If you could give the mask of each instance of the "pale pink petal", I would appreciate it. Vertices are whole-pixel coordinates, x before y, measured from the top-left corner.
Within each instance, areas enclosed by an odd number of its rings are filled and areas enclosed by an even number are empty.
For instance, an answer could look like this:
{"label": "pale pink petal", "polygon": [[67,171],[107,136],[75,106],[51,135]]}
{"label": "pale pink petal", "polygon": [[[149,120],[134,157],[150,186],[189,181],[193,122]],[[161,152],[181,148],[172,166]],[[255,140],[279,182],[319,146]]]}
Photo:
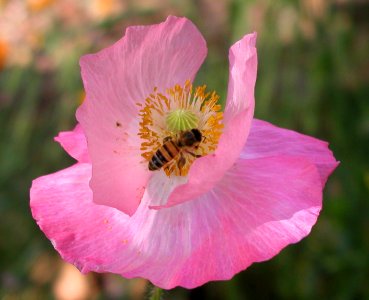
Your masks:
{"label": "pale pink petal", "polygon": [[[53,174],[41,177],[33,181],[30,194],[30,204],[33,216],[41,228],[65,260],[83,269],[83,266],[103,264],[117,256],[116,249],[122,246],[122,240],[126,238],[125,227],[117,228],[119,223],[129,219],[128,215],[113,208],[101,205],[97,205],[92,202],[92,193],[89,187],[88,183],[91,176],[91,164],[79,163],[78,164]],[[120,221],[118,223],[108,222],[112,219]]]}
{"label": "pale pink petal", "polygon": [[328,147],[328,143],[309,136],[304,135],[287,129],[277,127],[265,121],[254,119],[252,124],[250,133],[244,148],[241,154],[241,158],[250,159],[284,155],[293,156],[301,156],[310,160],[315,164],[320,174],[323,187],[328,179],[328,177],[339,164]]}
{"label": "pale pink petal", "polygon": [[71,131],[60,132],[57,137],[54,138],[55,141],[59,142],[68,154],[80,162],[88,162],[90,161],[88,153],[87,146],[86,138],[81,127],[78,123],[75,128]]}
{"label": "pale pink petal", "polygon": [[261,159],[239,160],[226,174],[216,187],[197,199],[167,209],[155,210],[148,209],[150,197],[146,194],[135,214],[131,217],[113,208],[94,204],[88,182],[91,175],[91,168],[89,164],[79,164],[54,174],[42,177],[34,181],[31,190],[31,207],[34,218],[64,259],[74,264],[82,271],[113,272],[129,278],[136,277],[147,278],[157,286],[168,289],[177,286],[193,288],[211,280],[224,280],[228,279],[254,262],[268,259],[275,255],[285,246],[298,241],[309,233],[320,211],[322,188],[319,175],[315,166],[303,158],[287,157],[270,157]]}
{"label": "pale pink petal", "polygon": [[256,32],[245,36],[231,47],[229,53],[230,69],[227,103],[224,114],[224,121],[225,127],[217,148],[214,154],[201,158],[197,159],[191,167],[189,174],[189,179],[188,183],[177,187],[172,193],[166,205],[159,206],[155,208],[169,207],[195,198],[208,191],[222,178],[224,174],[238,158],[248,136],[254,111],[254,89],[257,71],[257,55],[255,46],[256,40]]}
{"label": "pale pink petal", "polygon": [[87,95],[86,100],[77,111],[77,119],[81,124],[87,138],[89,152],[93,167],[91,186],[94,192],[94,199],[96,203],[112,206],[130,214],[135,211],[140,201],[150,173],[147,168],[147,163],[140,163],[142,160],[140,148],[141,140],[137,137],[138,130],[139,108],[135,103],[142,103],[155,87],[162,91],[177,84],[183,84],[188,79],[192,80],[204,59],[207,51],[205,41],[194,25],[185,18],[169,17],[165,22],[151,26],[136,26],[128,28],[124,37],[112,46],[96,54],[84,56],[81,60],[82,76]]}
{"label": "pale pink petal", "polygon": [[177,176],[173,176],[169,177],[162,171],[158,172],[155,172],[151,177],[148,182],[146,189],[146,197],[150,199],[148,199],[149,207],[154,209],[161,206],[166,204],[170,195],[177,186],[185,184],[187,181],[187,177]]}

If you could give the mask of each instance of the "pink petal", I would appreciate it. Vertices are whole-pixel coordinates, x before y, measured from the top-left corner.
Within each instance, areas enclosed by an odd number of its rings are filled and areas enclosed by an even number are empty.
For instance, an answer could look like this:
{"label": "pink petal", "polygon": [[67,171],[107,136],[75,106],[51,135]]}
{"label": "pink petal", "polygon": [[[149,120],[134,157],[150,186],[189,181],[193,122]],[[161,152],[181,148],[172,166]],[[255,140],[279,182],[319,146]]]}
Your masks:
{"label": "pink petal", "polygon": [[321,208],[321,198],[322,188],[316,167],[307,160],[290,157],[272,157],[264,159],[239,160],[213,190],[195,200],[166,209],[158,210],[148,210],[149,197],[145,196],[135,214],[131,217],[113,208],[94,204],[88,182],[91,175],[91,168],[89,164],[79,164],[54,174],[42,177],[34,181],[31,190],[31,207],[34,218],[63,258],[85,272],[93,271],[118,273],[125,277],[145,277],[160,287],[168,289],[179,285],[188,288],[193,288],[211,280],[223,280],[228,279],[254,262],[268,259],[275,255],[285,246],[298,241],[309,233]]}
{"label": "pink petal", "polygon": [[292,156],[300,156],[308,159],[316,165],[321,177],[322,185],[324,186],[329,176],[338,165],[339,164],[335,159],[332,153],[328,147],[328,143],[309,136],[304,135],[290,130],[277,127],[265,121],[254,119],[252,124],[250,133],[244,148],[241,154],[241,158],[250,159],[285,155]]}
{"label": "pink petal", "polygon": [[[96,265],[103,264],[105,260],[110,260],[116,258],[116,248],[121,246],[119,237],[126,238],[124,227],[119,230],[119,235],[115,226],[113,231],[111,225],[118,226],[119,224],[110,224],[108,220],[115,219],[123,222],[129,219],[127,215],[113,208],[94,204],[92,201],[92,193],[89,187],[88,183],[91,176],[91,164],[78,163],[78,164],[53,174],[41,177],[33,181],[30,194],[31,199],[30,203],[33,216],[36,220],[41,229],[51,241],[56,249],[66,261],[73,263],[83,269],[81,266]],[[106,255],[99,255],[103,253],[104,251]]]}
{"label": "pink petal", "polygon": [[86,138],[81,127],[78,123],[75,128],[71,131],[60,132],[58,136],[53,139],[60,143],[67,153],[80,162],[88,162],[90,161],[87,149],[87,145]]}
{"label": "pink petal", "polygon": [[[223,176],[224,174],[238,158],[248,136],[254,111],[254,89],[257,71],[256,33],[245,36],[231,47],[229,53],[230,69],[227,103],[224,114],[224,119],[225,127],[217,148],[214,154],[201,158],[197,159],[191,167],[189,174],[189,179],[188,183],[177,187],[172,193],[166,205],[154,207],[157,209],[165,207],[169,207],[195,198],[210,190]],[[211,171],[208,170],[211,165]]]}
{"label": "pink petal", "polygon": [[162,91],[177,84],[183,84],[188,79],[192,80],[203,61],[207,51],[205,41],[194,25],[185,18],[169,17],[165,22],[151,26],[137,26],[128,28],[124,37],[112,46],[95,54],[83,56],[80,62],[83,80],[87,95],[87,99],[77,111],[77,117],[86,135],[93,168],[91,187],[94,192],[94,199],[96,203],[112,206],[130,214],[135,211],[142,197],[142,192],[150,175],[146,163],[141,163],[142,159],[140,148],[141,141],[138,137],[138,114],[139,108],[136,103],[142,103],[155,87]]}
{"label": "pink petal", "polygon": [[149,207],[154,209],[161,206],[166,204],[170,195],[177,186],[185,184],[187,181],[186,177],[177,176],[173,176],[169,177],[163,172],[155,172],[151,177],[148,182],[146,190],[147,194],[146,195]]}

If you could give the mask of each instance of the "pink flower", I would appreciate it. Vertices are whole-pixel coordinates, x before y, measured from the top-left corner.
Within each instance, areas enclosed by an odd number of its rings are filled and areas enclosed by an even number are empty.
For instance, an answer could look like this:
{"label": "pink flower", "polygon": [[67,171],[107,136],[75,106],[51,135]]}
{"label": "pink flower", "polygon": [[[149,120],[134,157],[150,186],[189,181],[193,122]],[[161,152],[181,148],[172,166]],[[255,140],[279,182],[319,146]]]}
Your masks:
{"label": "pink flower", "polygon": [[[95,54],[84,56],[81,60],[82,75],[87,95],[86,99],[77,112],[78,125],[72,132],[61,132],[56,139],[78,162],[69,168],[35,179],[31,189],[31,206],[33,217],[65,261],[75,264],[83,272],[113,272],[128,278],[143,277],[160,287],[168,289],[178,286],[193,288],[212,280],[226,280],[255,262],[268,260],[289,244],[297,242],[307,235],[316,221],[322,206],[322,190],[330,174],[338,164],[325,142],[254,119],[254,88],[257,70],[256,33],[247,35],[231,47],[229,55],[230,64],[227,102],[223,114],[216,102],[218,98],[216,94],[207,94],[204,87],[193,89],[191,83],[204,59],[207,51],[204,39],[192,23],[185,18],[170,17],[164,22],[158,25],[129,27],[124,37],[112,46]],[[165,143],[162,139],[169,135],[174,143],[166,145],[177,148],[171,155],[175,158],[156,171],[149,171],[148,164]],[[178,141],[182,132],[197,127],[203,135],[198,147],[182,147]]]}

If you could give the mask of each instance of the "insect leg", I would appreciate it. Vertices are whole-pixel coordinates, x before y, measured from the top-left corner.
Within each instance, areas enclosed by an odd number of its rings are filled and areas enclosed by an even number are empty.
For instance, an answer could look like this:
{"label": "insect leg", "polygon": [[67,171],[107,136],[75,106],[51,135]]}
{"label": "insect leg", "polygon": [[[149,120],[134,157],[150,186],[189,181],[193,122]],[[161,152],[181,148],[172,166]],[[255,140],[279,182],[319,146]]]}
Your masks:
{"label": "insect leg", "polygon": [[187,153],[196,158],[202,157],[202,155],[198,155],[191,152],[187,150],[185,150],[186,152]]}
{"label": "insect leg", "polygon": [[180,157],[177,163],[177,165],[180,171],[180,175],[182,175],[181,173],[182,169],[186,163],[186,160],[181,151],[180,153]]}

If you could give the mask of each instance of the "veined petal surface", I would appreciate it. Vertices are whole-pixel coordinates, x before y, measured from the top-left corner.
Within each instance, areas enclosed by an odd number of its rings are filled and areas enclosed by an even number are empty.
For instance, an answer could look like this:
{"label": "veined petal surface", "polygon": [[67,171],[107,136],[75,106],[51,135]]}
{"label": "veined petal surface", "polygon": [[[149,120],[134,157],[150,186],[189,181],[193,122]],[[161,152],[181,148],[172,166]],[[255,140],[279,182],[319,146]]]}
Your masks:
{"label": "veined petal surface", "polygon": [[86,135],[88,143],[88,150],[92,164],[92,174],[91,185],[94,201],[99,204],[109,205],[131,215],[136,209],[142,197],[150,173],[147,168],[147,163],[142,163],[140,147],[142,141],[138,137],[138,118],[139,108],[136,103],[143,103],[156,86],[160,92],[177,84],[184,84],[187,79],[192,80],[206,56],[207,50],[205,41],[194,25],[185,18],[169,17],[165,22],[150,26],[134,26],[127,29],[124,37],[112,46],[103,50],[98,53],[84,56],[80,61],[83,81],[87,95],[86,99],[77,112],[77,117]]}
{"label": "veined petal surface", "polygon": [[83,272],[113,272],[129,278],[136,277],[145,277],[159,287],[168,289],[178,286],[193,288],[211,280],[228,280],[236,273],[248,267],[251,263],[268,259],[275,255],[285,246],[298,241],[309,233],[321,209],[322,188],[319,174],[314,164],[307,160],[291,157],[270,157],[263,159],[241,159],[229,170],[216,187],[197,199],[167,209],[153,210],[148,208],[150,198],[145,194],[141,203],[135,214],[131,217],[114,208],[95,204],[92,200],[92,192],[88,184],[91,174],[91,165],[80,163],[59,172],[39,178],[33,182],[31,193],[31,205],[32,213],[38,224],[64,259],[75,265]]}
{"label": "veined petal surface", "polygon": [[288,129],[280,128],[262,120],[254,119],[252,123],[250,134],[240,156],[241,158],[248,159],[281,156],[286,156],[303,157],[309,160],[316,165],[321,177],[322,185],[324,186],[329,176],[338,165],[339,164],[334,157],[332,152],[328,147],[328,143],[317,139]]}

